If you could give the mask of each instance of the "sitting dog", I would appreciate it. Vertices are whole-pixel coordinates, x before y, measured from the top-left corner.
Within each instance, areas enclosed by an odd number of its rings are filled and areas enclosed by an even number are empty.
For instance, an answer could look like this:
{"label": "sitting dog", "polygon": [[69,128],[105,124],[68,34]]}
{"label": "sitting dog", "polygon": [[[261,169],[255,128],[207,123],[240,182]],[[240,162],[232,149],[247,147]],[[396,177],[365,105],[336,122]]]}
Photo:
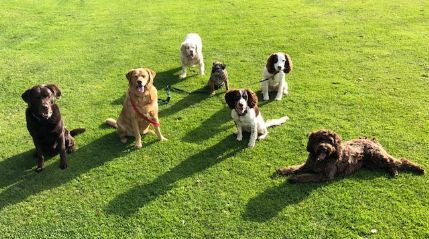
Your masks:
{"label": "sitting dog", "polygon": [[156,136],[161,140],[167,140],[162,135],[160,129],[160,125],[158,117],[158,101],[157,90],[153,84],[153,81],[156,74],[154,71],[148,68],[131,69],[126,75],[129,83],[128,90],[124,101],[122,110],[117,120],[110,118],[106,120],[107,124],[117,129],[117,133],[120,138],[121,142],[126,143],[129,136],[134,136],[136,140],[135,145],[136,148],[142,148],[141,135],[154,132],[149,129],[149,125],[154,125]]}
{"label": "sitting dog", "polygon": [[210,78],[207,84],[211,95],[214,95],[216,90],[224,86],[225,86],[227,91],[229,90],[228,74],[226,69],[226,65],[223,63],[218,61],[214,61],[216,62],[213,62],[211,74]]}
{"label": "sitting dog", "polygon": [[66,152],[70,153],[75,150],[75,142],[73,137],[85,131],[85,128],[79,128],[69,131],[64,127],[64,125],[58,105],[54,101],[61,96],[61,90],[55,85],[52,84],[48,85],[37,85],[27,90],[22,94],[22,98],[28,105],[26,112],[26,120],[27,128],[33,140],[35,146],[37,159],[38,158],[36,171],[41,172],[44,168],[44,161],[45,157],[52,157],[60,153],[60,168],[63,169],[67,168]]}
{"label": "sitting dog", "polygon": [[292,70],[293,66],[290,56],[285,53],[280,52],[276,53],[273,53],[268,59],[263,71],[261,84],[261,88],[263,95],[263,100],[265,101],[269,100],[269,91],[277,91],[277,96],[276,94],[275,100],[281,100],[283,95],[288,95],[288,87],[287,83],[285,79],[286,74]]}
{"label": "sitting dog", "polygon": [[281,125],[288,120],[287,115],[279,119],[269,120],[265,122],[259,110],[258,105],[258,99],[255,93],[249,89],[240,89],[228,91],[225,95],[225,100],[231,110],[231,115],[236,125],[237,131],[237,140],[240,141],[242,140],[242,131],[250,132],[250,139],[247,147],[254,147],[257,138],[260,139],[264,139],[268,134],[267,128],[273,126]]}
{"label": "sitting dog", "polygon": [[388,154],[379,143],[374,140],[363,138],[352,140],[342,143],[339,135],[333,132],[326,130],[320,130],[310,134],[307,149],[309,155],[306,162],[301,165],[281,168],[277,170],[277,173],[283,175],[295,175],[288,179],[291,183],[300,182],[318,182],[330,180],[337,176],[341,176],[348,175],[358,170],[363,167],[371,169],[384,169],[392,176],[397,176],[399,171],[403,171],[408,170],[420,174],[424,174],[424,169],[406,159],[402,158],[399,160]]}
{"label": "sitting dog", "polygon": [[199,35],[195,33],[190,33],[188,34],[187,34],[184,40],[181,44],[180,51],[182,70],[180,77],[181,79],[185,78],[187,74],[186,71],[187,67],[196,65],[197,63],[199,66],[199,72],[200,76],[205,74],[203,54],[202,53],[202,41]]}

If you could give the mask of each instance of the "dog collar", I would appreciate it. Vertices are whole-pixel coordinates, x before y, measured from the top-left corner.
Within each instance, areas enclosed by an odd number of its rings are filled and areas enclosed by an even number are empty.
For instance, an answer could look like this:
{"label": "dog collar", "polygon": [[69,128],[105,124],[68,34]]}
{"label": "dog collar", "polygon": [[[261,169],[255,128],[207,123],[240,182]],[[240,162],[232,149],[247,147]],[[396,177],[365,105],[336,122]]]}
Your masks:
{"label": "dog collar", "polygon": [[43,121],[43,119],[36,115],[32,112],[33,113],[31,113],[34,118],[39,121]]}
{"label": "dog collar", "polygon": [[129,91],[129,99],[134,110],[140,117],[147,121],[151,124],[156,127],[160,127],[160,123],[152,119],[151,119],[140,112],[137,107],[135,103],[132,99]]}

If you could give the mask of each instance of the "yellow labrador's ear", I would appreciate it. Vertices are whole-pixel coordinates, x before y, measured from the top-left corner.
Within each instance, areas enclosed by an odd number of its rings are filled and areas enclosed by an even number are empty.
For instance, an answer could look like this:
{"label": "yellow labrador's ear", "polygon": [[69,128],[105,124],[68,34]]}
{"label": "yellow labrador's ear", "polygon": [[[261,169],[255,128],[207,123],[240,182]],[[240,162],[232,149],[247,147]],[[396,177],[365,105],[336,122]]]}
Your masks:
{"label": "yellow labrador's ear", "polygon": [[148,72],[150,77],[150,80],[153,84],[154,79],[156,75],[156,72],[153,70],[149,68],[146,68],[147,72]]}
{"label": "yellow labrador's ear", "polygon": [[30,95],[31,89],[29,89],[25,91],[21,96],[24,101],[29,104],[30,102]]}
{"label": "yellow labrador's ear", "polygon": [[289,73],[293,68],[293,64],[291,59],[289,55],[285,53],[286,60],[285,65],[284,71],[285,73]]}
{"label": "yellow labrador's ear", "polygon": [[278,58],[277,54],[271,54],[269,58],[267,60],[266,66],[267,70],[270,74],[274,74],[276,71],[275,67],[274,69],[274,64],[277,63],[278,59]]}
{"label": "yellow labrador's ear", "polygon": [[134,69],[132,69],[125,75],[128,80],[129,81],[130,81],[134,72]]}
{"label": "yellow labrador's ear", "polygon": [[248,98],[247,103],[250,108],[255,108],[258,104],[258,99],[256,95],[252,90],[248,89],[246,89],[247,95],[248,93]]}
{"label": "yellow labrador's ear", "polygon": [[49,84],[45,86],[47,87],[47,88],[53,92],[53,93],[57,99],[60,98],[61,94],[61,92],[59,88],[54,84]]}

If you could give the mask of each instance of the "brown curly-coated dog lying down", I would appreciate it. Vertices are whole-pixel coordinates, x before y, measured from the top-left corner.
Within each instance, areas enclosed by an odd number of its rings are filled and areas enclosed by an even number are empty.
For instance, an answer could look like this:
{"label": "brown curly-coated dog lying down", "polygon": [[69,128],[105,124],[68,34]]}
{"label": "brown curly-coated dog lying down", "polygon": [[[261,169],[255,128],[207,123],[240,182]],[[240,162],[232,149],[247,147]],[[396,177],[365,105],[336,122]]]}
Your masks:
{"label": "brown curly-coated dog lying down", "polygon": [[339,135],[331,131],[325,130],[320,130],[310,134],[307,149],[309,153],[307,160],[304,164],[295,166],[285,167],[278,169],[277,173],[283,175],[294,175],[287,180],[292,183],[301,182],[317,182],[326,181],[332,179],[336,176],[341,176],[348,175],[358,170],[363,167],[371,169],[384,169],[392,176],[398,175],[398,171],[403,171],[408,170],[420,174],[424,174],[424,169],[404,158],[396,159],[387,153],[379,143],[374,140],[363,138],[351,140],[341,144],[341,139]]}

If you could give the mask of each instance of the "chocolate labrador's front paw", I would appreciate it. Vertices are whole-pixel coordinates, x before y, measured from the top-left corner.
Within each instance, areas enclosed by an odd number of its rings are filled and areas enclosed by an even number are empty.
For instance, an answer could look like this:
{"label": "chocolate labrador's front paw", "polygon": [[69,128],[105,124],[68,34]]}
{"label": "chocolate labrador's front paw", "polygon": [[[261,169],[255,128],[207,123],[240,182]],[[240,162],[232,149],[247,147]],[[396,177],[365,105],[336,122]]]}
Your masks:
{"label": "chocolate labrador's front paw", "polygon": [[60,169],[64,170],[65,169],[68,167],[67,163],[60,163]]}

